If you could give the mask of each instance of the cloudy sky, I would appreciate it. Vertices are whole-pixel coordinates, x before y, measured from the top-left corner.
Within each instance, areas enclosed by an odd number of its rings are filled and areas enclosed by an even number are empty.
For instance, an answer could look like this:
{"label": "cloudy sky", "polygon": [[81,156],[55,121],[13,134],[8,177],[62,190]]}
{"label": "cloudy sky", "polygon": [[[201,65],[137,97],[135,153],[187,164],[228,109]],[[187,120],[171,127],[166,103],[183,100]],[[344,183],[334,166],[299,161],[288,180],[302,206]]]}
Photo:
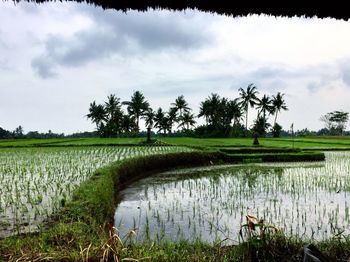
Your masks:
{"label": "cloudy sky", "polygon": [[[0,127],[11,130],[22,124],[25,132],[34,130],[70,133],[81,131],[92,131],[95,127],[84,116],[88,113],[89,103],[95,101],[102,104],[110,93],[116,94],[123,101],[128,100],[134,90],[142,91],[154,109],[161,107],[167,110],[178,95],[184,95],[196,114],[201,101],[213,92],[232,99],[237,97],[239,87],[246,88],[251,82],[256,85],[260,94],[274,95],[278,92],[284,92],[289,111],[281,113],[278,122],[287,130],[293,122],[295,129],[309,128],[316,131],[324,126],[319,120],[321,115],[334,110],[350,111],[350,22],[332,19],[280,18],[265,16],[254,16],[235,18],[188,10],[184,12],[152,11],[142,13],[131,11],[124,13],[113,10],[105,10],[84,4],[66,3],[31,4],[25,3],[1,2],[0,10]],[[252,111],[251,119],[257,115]]]}

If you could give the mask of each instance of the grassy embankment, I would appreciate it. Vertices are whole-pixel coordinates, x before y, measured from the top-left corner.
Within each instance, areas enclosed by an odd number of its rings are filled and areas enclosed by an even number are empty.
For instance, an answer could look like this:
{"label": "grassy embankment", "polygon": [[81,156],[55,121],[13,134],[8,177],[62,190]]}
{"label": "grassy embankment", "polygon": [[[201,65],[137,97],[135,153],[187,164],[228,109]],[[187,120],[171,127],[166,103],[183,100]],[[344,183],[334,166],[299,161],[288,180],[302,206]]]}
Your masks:
{"label": "grassy embankment", "polygon": [[[280,235],[274,235],[269,241],[251,242],[232,247],[222,247],[199,242],[195,243],[179,242],[154,245],[149,244],[126,246],[115,236],[108,237],[110,225],[114,212],[116,196],[119,189],[136,178],[174,167],[203,165],[211,163],[240,162],[243,155],[248,155],[243,151],[248,149],[249,153],[253,153],[266,162],[263,156],[290,154],[300,155],[302,151],[281,149],[282,152],[268,152],[261,147],[250,150],[244,146],[250,146],[251,139],[242,139],[236,144],[245,149],[237,149],[220,148],[227,153],[206,151],[194,153],[185,153],[147,157],[116,163],[96,171],[92,179],[83,183],[74,193],[73,198],[60,212],[55,219],[50,228],[34,235],[11,237],[0,241],[0,258],[5,261],[18,259],[27,260],[41,259],[54,260],[73,260],[80,261],[88,259],[94,261],[103,258],[112,259],[114,254],[121,258],[145,258],[150,261],[201,261],[250,260],[258,253],[260,257],[270,260],[280,260],[287,257],[291,260],[300,261],[300,249],[303,243],[299,240],[284,237]],[[343,241],[336,239],[318,244],[322,251],[329,254],[334,258],[347,257],[350,252],[349,239],[343,237]],[[81,143],[96,145],[96,140],[100,143],[110,144],[112,140],[87,139],[83,140],[55,141],[55,145],[62,142],[70,144]],[[225,143],[220,139],[201,140],[200,146],[205,146],[225,144],[227,147],[233,144],[233,140]],[[198,146],[198,140],[185,138],[177,140],[177,144],[186,143]],[[20,141],[27,146],[32,146],[39,141]],[[174,139],[163,139],[166,143],[174,143]],[[328,143],[329,148],[340,143]],[[18,146],[14,143],[6,146]],[[51,141],[45,141],[47,145]]]}

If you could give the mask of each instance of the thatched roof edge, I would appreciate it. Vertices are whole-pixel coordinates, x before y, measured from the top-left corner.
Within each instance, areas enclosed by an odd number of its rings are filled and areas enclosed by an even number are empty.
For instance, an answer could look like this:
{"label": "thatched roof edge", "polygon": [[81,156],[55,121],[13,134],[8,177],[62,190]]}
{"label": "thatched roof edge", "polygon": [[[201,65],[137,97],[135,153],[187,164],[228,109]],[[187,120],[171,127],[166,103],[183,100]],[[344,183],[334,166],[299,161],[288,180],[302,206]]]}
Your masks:
{"label": "thatched roof edge", "polygon": [[[252,14],[263,14],[277,16],[284,16],[291,17],[295,16],[300,17],[309,17],[328,18],[326,17],[348,20],[350,17],[350,10],[344,6],[337,5],[331,6],[319,6],[321,5],[306,7],[308,6],[290,7],[281,7],[270,5],[270,6],[265,2],[258,5],[250,6],[240,6],[231,1],[217,0],[149,0],[145,1],[129,0],[113,0],[109,1],[99,0],[64,0],[62,1],[73,2],[86,3],[101,7],[104,9],[111,9],[120,10],[126,12],[130,10],[147,11],[151,9],[162,9],[183,11],[188,8],[208,12],[231,16],[246,16]],[[11,0],[17,2],[23,1],[40,3],[57,1],[59,0]]]}

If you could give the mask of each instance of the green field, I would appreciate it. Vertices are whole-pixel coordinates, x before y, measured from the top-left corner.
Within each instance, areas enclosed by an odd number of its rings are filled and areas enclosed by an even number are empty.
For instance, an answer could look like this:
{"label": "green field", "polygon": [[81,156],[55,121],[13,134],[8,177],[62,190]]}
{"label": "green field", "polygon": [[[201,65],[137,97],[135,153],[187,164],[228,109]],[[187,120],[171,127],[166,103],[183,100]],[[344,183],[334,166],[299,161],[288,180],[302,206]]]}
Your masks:
{"label": "green field", "polygon": [[[251,162],[261,162],[322,160],[324,156],[322,152],[316,152],[312,150],[350,150],[350,137],[337,137],[297,138],[293,140],[288,138],[265,138],[259,139],[261,145],[253,147],[251,138],[223,138],[201,139],[185,137],[174,138],[168,137],[159,137],[155,144],[144,146],[145,138],[112,138],[0,140],[0,183],[5,186],[0,187],[0,226],[3,230],[3,236],[10,236],[0,241],[0,261],[31,261],[35,260],[68,261],[119,261],[124,258],[135,258],[150,261],[249,261],[252,246],[244,244],[230,248],[212,245],[202,242],[167,242],[157,245],[132,245],[125,236],[122,241],[115,235],[107,235],[114,232],[109,223],[113,217],[119,189],[142,177],[151,175],[160,171],[183,167],[229,163],[245,163],[249,167]],[[281,244],[288,254],[297,252],[303,243],[301,240],[288,238],[277,234],[270,242],[264,242],[264,246],[254,246],[259,250],[271,249],[276,251]],[[319,243],[330,254],[336,252],[335,248],[341,246],[343,251],[335,256],[344,258],[346,252],[350,253],[350,240],[343,236],[346,241],[336,244],[333,240]],[[19,236],[12,234],[29,232],[36,232],[36,234]]]}
{"label": "green field", "polygon": [[[68,139],[65,138],[61,139],[29,139],[7,140],[0,140],[0,147],[21,147],[44,146],[92,146],[115,145],[119,146],[128,145],[137,145],[145,140],[145,138],[87,138],[73,139],[75,138]],[[310,138],[297,138],[293,139],[289,138],[259,138],[260,146],[269,147],[295,147],[305,149],[341,149],[350,148],[350,137],[314,137]],[[201,138],[179,137],[157,137],[156,139],[167,144],[177,145],[207,147],[232,146],[252,146],[252,138]]]}

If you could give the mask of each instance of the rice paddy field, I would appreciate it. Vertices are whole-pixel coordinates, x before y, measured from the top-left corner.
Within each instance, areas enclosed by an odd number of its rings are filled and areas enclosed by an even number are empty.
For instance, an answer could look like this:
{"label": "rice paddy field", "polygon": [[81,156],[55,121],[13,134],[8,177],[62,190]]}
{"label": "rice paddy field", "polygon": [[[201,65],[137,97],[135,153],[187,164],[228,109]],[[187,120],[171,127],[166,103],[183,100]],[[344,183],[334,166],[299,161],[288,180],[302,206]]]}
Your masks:
{"label": "rice paddy field", "polygon": [[[219,139],[173,138],[157,138],[157,143],[144,146],[144,138],[105,138],[65,139],[0,140],[0,261],[64,260],[85,261],[119,261],[123,258],[130,259],[156,258],[162,261],[199,261],[221,257],[218,261],[231,261],[216,245],[228,247],[227,251],[246,240],[240,229],[246,222],[246,215],[251,215],[276,228],[286,237],[282,242],[297,246],[304,241],[320,242],[341,237],[348,240],[336,243],[335,247],[350,242],[350,137],[337,137],[260,139],[259,153],[251,151],[252,139],[245,138]],[[288,150],[292,148],[289,153],[304,156],[307,150],[320,150],[325,152],[326,160],[318,162],[251,163],[214,166],[209,158],[213,152],[223,155],[231,150],[242,155],[251,153],[257,155],[279,154],[288,156]],[[123,177],[124,181],[133,180],[133,176],[152,169],[147,163],[147,156],[160,155],[151,163],[162,163],[160,170],[167,170],[167,164],[190,166],[191,158],[180,158],[186,154],[165,158],[161,158],[175,152],[203,152],[204,156],[193,156],[198,163],[206,163],[209,167],[173,170],[161,173],[147,173],[147,177],[136,181],[119,191],[111,176],[120,171],[119,166],[125,163],[124,171],[130,174]],[[112,215],[118,236],[105,229],[107,221],[101,221]],[[47,228],[48,222],[64,208],[68,212],[62,221],[56,221]],[[135,246],[124,246],[121,240],[132,233]],[[339,257],[350,257],[350,244],[341,250]],[[94,177],[96,170],[105,167],[98,177]],[[130,159],[139,160],[142,156],[145,160],[133,163]],[[114,206],[116,195],[120,201]],[[240,258],[236,261],[251,261]],[[220,163],[219,158],[212,161]],[[294,242],[288,238],[299,239]],[[107,193],[99,195],[101,190]],[[81,211],[83,216],[76,216]]]}
{"label": "rice paddy field", "polygon": [[137,240],[141,242],[151,239],[157,241],[170,240],[174,241],[183,240],[194,241],[198,239],[212,243],[219,242],[231,245],[240,242],[239,233],[242,225],[246,223],[246,215],[252,215],[281,230],[287,235],[305,239],[321,241],[340,234],[348,235],[350,231],[350,152],[326,152],[326,162],[306,163],[265,164],[245,166],[234,166],[215,168],[181,170],[161,174],[156,177],[143,179],[127,189],[121,192],[121,201],[115,213],[115,226],[121,230],[121,235],[125,235],[131,229],[138,232]]}
{"label": "rice paddy field", "polygon": [[155,147],[80,147],[76,148],[72,147],[34,148],[8,148],[0,150],[0,238],[15,234],[39,231],[41,224],[69,200],[72,193],[82,182],[90,178],[96,169],[103,166],[126,159],[141,156],[156,154],[161,154],[173,152],[190,151],[190,149],[179,147],[169,147],[165,146],[161,147],[153,146]]}
{"label": "rice paddy field", "polygon": [[[137,144],[145,140],[145,138],[66,138],[62,139],[28,139],[6,140],[0,140],[0,148],[11,147],[22,147],[45,146],[93,146],[114,145],[118,146],[122,145],[124,146]],[[259,141],[261,146],[270,147],[294,147],[304,149],[343,149],[345,150],[350,148],[350,137],[303,137],[301,138],[260,138]],[[196,146],[208,147],[223,146],[252,146],[252,138],[201,138],[179,137],[160,137],[156,139],[163,143],[173,145]]]}

